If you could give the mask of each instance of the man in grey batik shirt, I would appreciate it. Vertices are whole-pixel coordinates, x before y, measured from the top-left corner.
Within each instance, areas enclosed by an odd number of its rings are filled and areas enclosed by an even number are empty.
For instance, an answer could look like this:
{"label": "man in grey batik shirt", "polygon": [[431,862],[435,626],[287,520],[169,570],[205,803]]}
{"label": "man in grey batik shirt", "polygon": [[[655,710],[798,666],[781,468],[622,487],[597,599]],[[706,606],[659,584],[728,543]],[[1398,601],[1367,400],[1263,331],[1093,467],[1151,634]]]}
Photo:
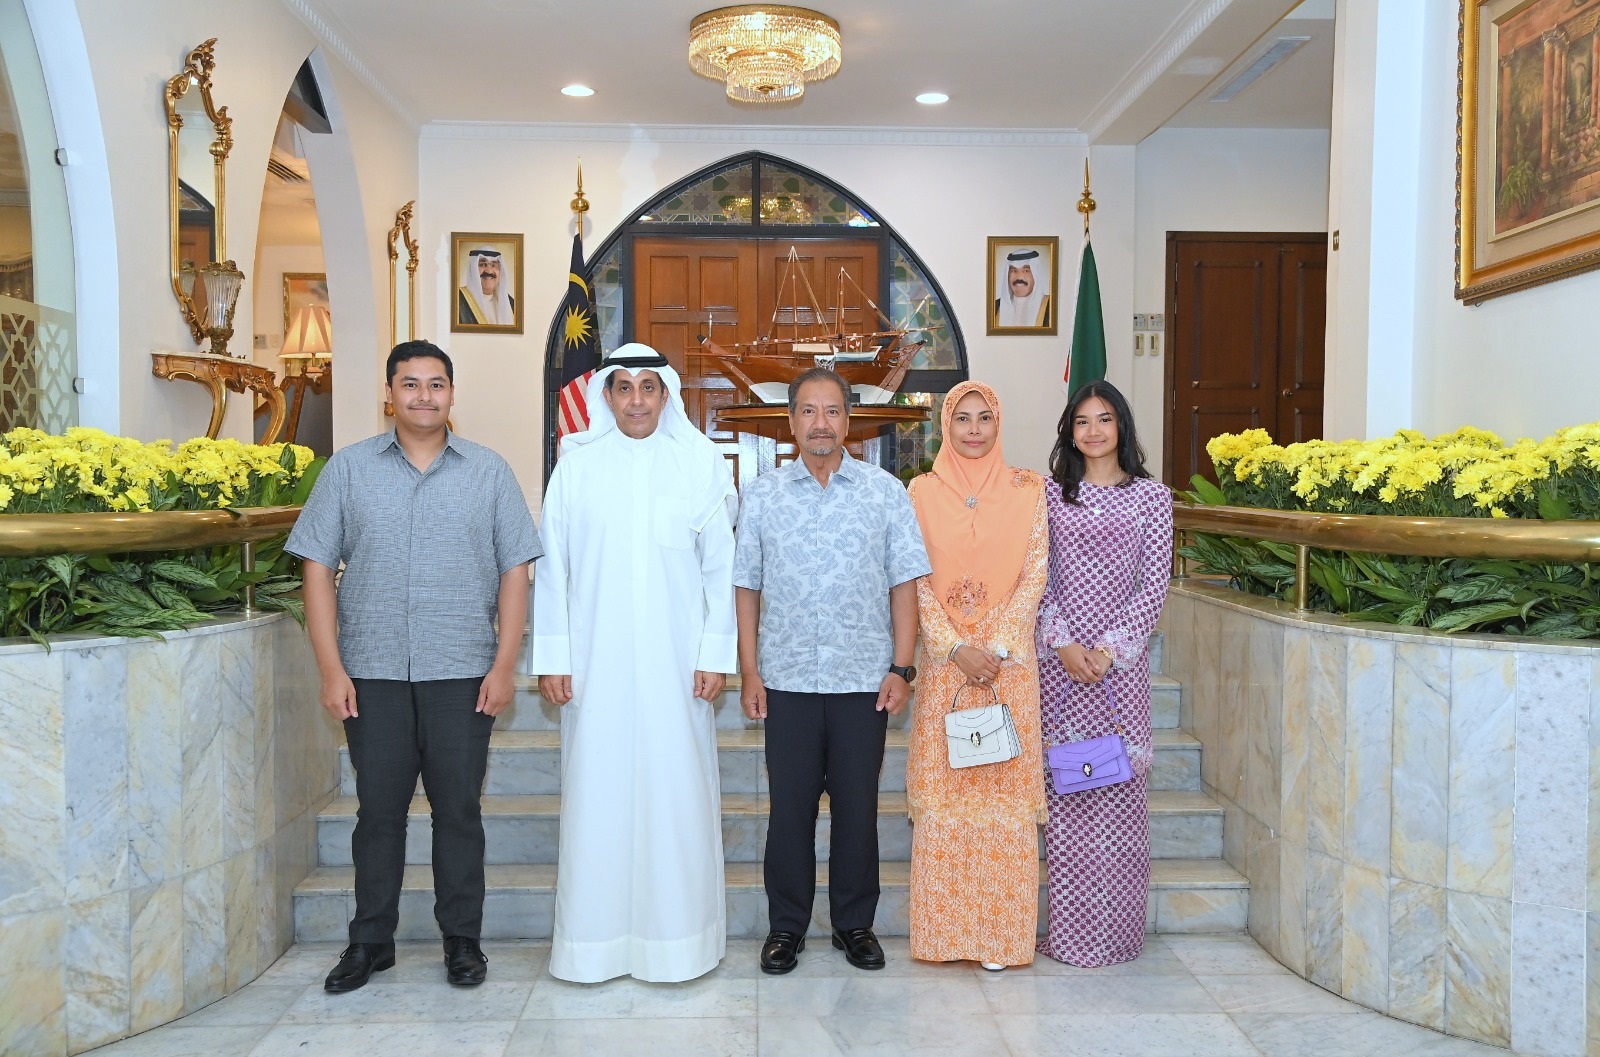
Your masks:
{"label": "man in grey batik shirt", "polygon": [[877,793],[888,715],[902,711],[910,697],[917,626],[916,579],[931,570],[912,504],[902,484],[886,471],[851,458],[843,446],[849,430],[849,387],[836,373],[818,367],[802,373],[789,388],[790,422],[801,458],[760,477],[743,490],[734,565],[743,709],[751,719],[765,719],[770,809],[764,868],[770,930],[759,959],[764,973],[791,972],[803,947],[815,891],[815,826],[821,793],[829,793],[831,829],[828,883],[833,944],[859,969],[880,969],[886,961],[872,930],[878,898]]}
{"label": "man in grey batik shirt", "polygon": [[479,943],[484,899],[484,842],[480,798],[493,719],[512,702],[514,672],[527,615],[528,567],[543,551],[525,500],[508,464],[495,452],[454,435],[446,426],[453,399],[453,368],[447,355],[425,340],[397,345],[387,360],[388,396],[395,413],[395,430],[341,449],[327,462],[285,547],[303,559],[306,620],[321,676],[320,701],[344,726],[356,777],[359,812],[352,840],[356,901],[347,947],[324,983],[329,992],[351,991],[394,963],[394,939],[404,867],[407,816],[420,773],[431,808],[436,918],[444,938],[448,981],[475,986],[487,975]]}

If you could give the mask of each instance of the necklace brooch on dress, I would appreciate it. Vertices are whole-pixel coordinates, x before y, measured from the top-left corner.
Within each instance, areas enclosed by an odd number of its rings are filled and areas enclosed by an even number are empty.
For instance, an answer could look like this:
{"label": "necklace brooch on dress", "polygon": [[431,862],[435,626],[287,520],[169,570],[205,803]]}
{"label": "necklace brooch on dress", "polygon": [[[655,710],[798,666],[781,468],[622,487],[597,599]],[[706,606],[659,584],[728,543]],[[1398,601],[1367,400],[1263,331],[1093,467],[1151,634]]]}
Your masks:
{"label": "necklace brooch on dress", "polygon": [[970,509],[975,509],[978,504],[978,497],[974,495],[966,498],[965,505]]}

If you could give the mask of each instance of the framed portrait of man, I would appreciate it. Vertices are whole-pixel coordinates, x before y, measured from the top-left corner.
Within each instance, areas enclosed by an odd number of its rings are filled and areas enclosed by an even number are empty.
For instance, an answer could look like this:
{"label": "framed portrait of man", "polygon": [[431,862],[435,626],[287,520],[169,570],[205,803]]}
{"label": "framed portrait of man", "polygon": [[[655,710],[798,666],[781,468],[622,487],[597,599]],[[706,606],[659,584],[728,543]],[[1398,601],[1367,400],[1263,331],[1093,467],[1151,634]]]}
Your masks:
{"label": "framed portrait of man", "polygon": [[1057,302],[1059,241],[1057,236],[1003,237],[990,236],[988,242],[987,335],[1057,335],[1059,306]]}
{"label": "framed portrait of man", "polygon": [[523,234],[451,232],[451,313],[450,328],[451,332],[523,334],[522,270]]}

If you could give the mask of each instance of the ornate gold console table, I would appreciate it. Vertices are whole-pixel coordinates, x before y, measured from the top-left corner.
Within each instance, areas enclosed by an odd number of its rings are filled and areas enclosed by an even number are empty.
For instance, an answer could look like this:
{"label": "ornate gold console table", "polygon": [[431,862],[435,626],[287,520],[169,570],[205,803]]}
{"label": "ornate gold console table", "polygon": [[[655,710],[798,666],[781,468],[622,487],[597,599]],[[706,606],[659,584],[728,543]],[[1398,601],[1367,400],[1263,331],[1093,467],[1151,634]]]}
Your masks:
{"label": "ornate gold console table", "polygon": [[201,353],[178,353],[152,352],[152,369],[155,376],[165,379],[187,379],[206,387],[212,396],[212,411],[206,435],[215,439],[220,433],[228,390],[241,394],[252,390],[269,404],[271,419],[261,443],[277,443],[285,424],[288,405],[284,393],[279,387],[277,375],[270,369],[239,358]]}

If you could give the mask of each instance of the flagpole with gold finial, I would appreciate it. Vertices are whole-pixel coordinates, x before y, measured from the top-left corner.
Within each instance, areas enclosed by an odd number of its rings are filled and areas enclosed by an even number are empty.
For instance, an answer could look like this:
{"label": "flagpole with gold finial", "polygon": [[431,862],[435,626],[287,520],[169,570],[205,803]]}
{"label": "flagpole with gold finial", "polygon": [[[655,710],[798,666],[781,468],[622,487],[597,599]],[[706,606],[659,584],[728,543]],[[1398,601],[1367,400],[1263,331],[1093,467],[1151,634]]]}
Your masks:
{"label": "flagpole with gold finial", "polygon": [[1092,196],[1090,186],[1090,170],[1089,161],[1086,157],[1084,165],[1084,188],[1076,207],[1083,216],[1084,234],[1086,241],[1090,233],[1090,214],[1097,209],[1097,204]]}
{"label": "flagpole with gold finial", "polygon": [[570,202],[570,208],[575,215],[579,233],[581,236],[581,227],[584,215],[591,207],[587,201],[583,190],[581,160],[579,157],[577,167],[577,186],[574,199]]}

